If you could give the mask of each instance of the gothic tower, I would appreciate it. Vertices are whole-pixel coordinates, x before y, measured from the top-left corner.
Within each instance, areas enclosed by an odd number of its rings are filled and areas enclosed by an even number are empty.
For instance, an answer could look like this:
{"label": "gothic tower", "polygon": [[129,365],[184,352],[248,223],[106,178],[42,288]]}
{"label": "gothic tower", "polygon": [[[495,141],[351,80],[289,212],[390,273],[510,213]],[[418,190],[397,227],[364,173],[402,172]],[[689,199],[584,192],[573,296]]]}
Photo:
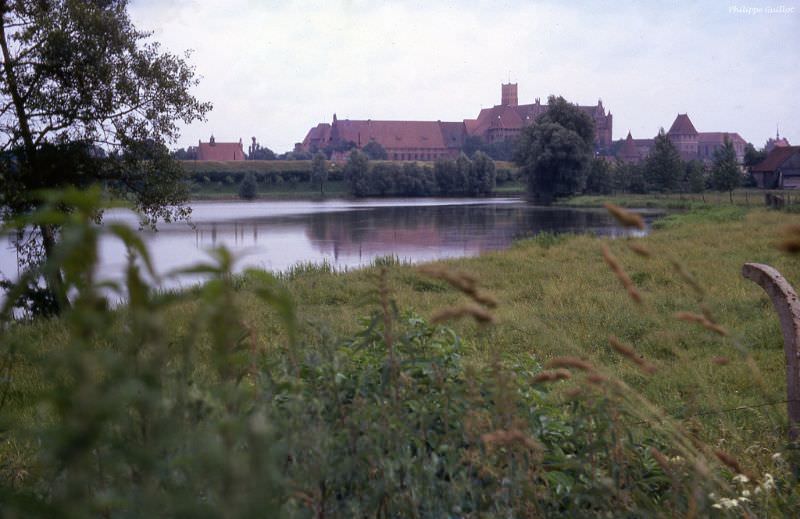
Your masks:
{"label": "gothic tower", "polygon": [[518,92],[517,87],[519,86],[515,83],[510,83],[506,84],[501,84],[501,105],[506,106],[518,106]]}

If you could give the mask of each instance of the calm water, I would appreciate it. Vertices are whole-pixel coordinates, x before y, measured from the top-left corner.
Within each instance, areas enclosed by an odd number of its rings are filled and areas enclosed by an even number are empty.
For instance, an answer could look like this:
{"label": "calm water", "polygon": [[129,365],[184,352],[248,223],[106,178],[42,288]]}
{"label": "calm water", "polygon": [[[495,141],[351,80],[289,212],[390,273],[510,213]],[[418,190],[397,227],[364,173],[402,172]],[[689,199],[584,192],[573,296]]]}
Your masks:
{"label": "calm water", "polygon": [[[603,235],[620,235],[625,233],[604,210],[536,207],[516,198],[486,199],[390,199],[355,201],[335,200],[322,202],[300,201],[271,202],[193,202],[192,226],[185,223],[160,225],[158,232],[142,232],[158,269],[162,273],[208,260],[207,250],[224,245],[233,251],[239,259],[238,269],[254,266],[281,272],[301,262],[319,263],[326,261],[336,268],[354,268],[370,264],[376,257],[393,256],[406,261],[419,262],[442,258],[478,255],[482,252],[507,248],[513,241],[543,232],[590,232]],[[118,241],[107,237],[101,244],[101,278],[118,278],[125,264],[125,249]],[[3,237],[0,252],[0,271],[8,277],[16,276],[16,257],[8,237]],[[106,214],[106,221],[121,221],[137,226],[136,216],[129,211],[115,210]],[[646,214],[648,222],[655,216]]]}

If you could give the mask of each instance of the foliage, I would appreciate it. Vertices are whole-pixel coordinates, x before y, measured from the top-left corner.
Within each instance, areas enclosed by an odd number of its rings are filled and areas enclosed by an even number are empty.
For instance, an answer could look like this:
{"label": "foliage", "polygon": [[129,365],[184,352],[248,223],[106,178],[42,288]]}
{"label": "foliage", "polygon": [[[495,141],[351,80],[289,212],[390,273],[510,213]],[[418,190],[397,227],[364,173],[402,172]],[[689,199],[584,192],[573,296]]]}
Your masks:
{"label": "foliage", "polygon": [[612,178],[611,167],[605,158],[593,158],[591,162],[589,172],[586,183],[585,193],[594,194],[609,194],[613,191],[614,185],[614,179]]}
{"label": "foliage", "polygon": [[315,185],[319,185],[320,194],[324,196],[324,190],[325,184],[328,178],[328,169],[325,155],[321,152],[317,152],[312,160],[311,175],[312,181]]}
{"label": "foliage", "polygon": [[258,189],[257,183],[255,177],[253,173],[247,173],[239,185],[238,192],[240,198],[246,200],[252,200],[256,198]]}
{"label": "foliage", "polygon": [[684,167],[683,162],[678,151],[662,128],[654,141],[654,145],[644,164],[644,172],[648,190],[663,192],[676,192],[684,173]]}
{"label": "foliage", "polygon": [[477,151],[472,158],[468,180],[468,184],[467,193],[471,196],[485,196],[492,193],[496,184],[496,170],[494,161],[487,155],[480,151]]}
{"label": "foliage", "polygon": [[550,96],[547,110],[534,124],[523,129],[517,145],[515,159],[527,181],[529,193],[540,203],[548,204],[558,198],[566,197],[583,190],[592,156],[594,133],[594,124],[590,117],[579,108],[560,97]]}
{"label": "foliage", "polygon": [[369,160],[365,154],[356,149],[351,151],[343,171],[344,179],[348,183],[351,193],[355,196],[366,196],[370,193],[369,186]]}
{"label": "foliage", "polygon": [[714,151],[714,160],[711,172],[711,181],[713,188],[719,191],[728,191],[733,204],[732,191],[741,185],[742,177],[732,142],[725,137],[724,145]]}
{"label": "foliage", "polygon": [[376,141],[371,141],[362,147],[361,151],[371,160],[388,160],[388,154],[381,144]]}
{"label": "foliage", "polygon": [[767,153],[765,148],[756,149],[752,143],[747,143],[745,147],[744,160],[744,165],[747,167],[755,165],[761,162],[766,159]]}
{"label": "foliage", "polygon": [[647,183],[645,177],[643,165],[618,160],[614,165],[612,172],[612,177],[614,189],[618,191],[641,194],[647,192]]}
{"label": "foliage", "polygon": [[705,190],[706,186],[705,169],[701,161],[694,160],[686,162],[686,184],[689,192],[694,193],[701,193]]}
{"label": "foliage", "polygon": [[[44,200],[36,193],[43,188],[51,189],[71,187],[84,188],[95,183],[106,183],[115,195],[128,197],[148,225],[160,219],[184,218],[189,212],[183,204],[188,194],[180,170],[170,156],[165,144],[178,138],[179,124],[201,120],[211,105],[197,101],[189,91],[197,82],[192,68],[181,57],[162,52],[157,43],[149,42],[149,35],[136,29],[128,17],[125,0],[86,2],[78,0],[55,0],[46,2],[3,2],[0,23],[0,45],[4,65],[0,69],[0,112],[4,126],[0,147],[10,153],[14,164],[0,186],[3,219],[24,214],[41,206]],[[34,255],[39,258],[51,254],[59,234],[57,227],[46,223],[29,230],[27,241],[36,240],[42,249]],[[46,281],[50,286],[59,283],[60,274]]]}
{"label": "foliage", "polygon": [[510,137],[489,143],[485,142],[480,136],[467,136],[464,141],[461,151],[469,157],[474,158],[475,153],[479,152],[483,153],[495,161],[513,161],[517,143],[517,138]]}

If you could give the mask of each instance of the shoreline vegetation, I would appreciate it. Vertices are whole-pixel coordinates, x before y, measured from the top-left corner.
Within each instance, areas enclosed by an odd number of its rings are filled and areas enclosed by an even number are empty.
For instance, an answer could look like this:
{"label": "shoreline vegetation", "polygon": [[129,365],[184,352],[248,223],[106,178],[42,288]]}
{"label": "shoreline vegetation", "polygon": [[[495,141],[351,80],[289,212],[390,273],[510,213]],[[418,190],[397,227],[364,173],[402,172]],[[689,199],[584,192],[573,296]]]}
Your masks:
{"label": "shoreline vegetation", "polygon": [[[164,335],[177,342],[192,327],[193,315],[204,303],[237,310],[236,318],[211,312],[221,328],[231,318],[248,332],[242,353],[218,353],[239,357],[254,348],[261,362],[296,363],[305,351],[286,344],[334,344],[346,337],[367,337],[393,322],[398,334],[426,334],[400,317],[409,313],[431,322],[464,315],[475,318],[447,320],[459,342],[458,359],[478,370],[510,369],[553,381],[545,393],[537,394],[537,406],[569,409],[585,383],[602,384],[610,376],[659,411],[649,418],[630,416],[614,406],[602,412],[621,413],[622,424],[637,444],[660,430],[661,412],[681,432],[678,436],[719,451],[722,469],[711,467],[704,485],[735,493],[743,490],[723,481],[739,473],[748,474],[754,486],[786,472],[787,443],[785,358],[777,317],[761,289],[739,275],[743,262],[769,263],[796,285],[800,282],[800,262],[776,249],[786,225],[800,225],[800,215],[723,204],[668,216],[645,238],[611,240],[585,235],[542,235],[517,243],[508,250],[420,266],[402,265],[388,259],[366,269],[342,273],[309,264],[278,276],[267,300],[258,295],[263,278],[253,272],[202,287],[164,307],[158,321]],[[4,342],[32,350],[38,359],[56,354],[74,316],[14,325],[4,332]],[[12,371],[11,419],[30,428],[38,412],[29,407],[50,384],[28,363]],[[200,349],[194,354],[198,376],[214,367],[215,330],[198,337]],[[30,450],[8,441],[1,446],[9,470],[31,470]],[[484,441],[514,444],[520,423],[484,428]],[[264,311],[285,296],[296,302],[295,328],[284,329],[285,306]],[[606,263],[623,272],[643,302],[632,300]],[[725,334],[686,320],[684,315],[708,315]],[[364,404],[376,421],[385,406],[394,409],[390,392],[384,404]],[[783,498],[770,502],[774,510],[791,510],[791,484]],[[489,311],[461,303],[460,290],[489,307]],[[136,304],[116,312],[115,320],[136,319]],[[568,372],[591,365],[601,371],[584,379]],[[664,474],[677,462],[670,461],[660,470],[652,457],[650,470]],[[556,481],[545,478],[550,498],[557,499]],[[364,319],[377,309],[377,320],[363,333]],[[333,378],[342,383],[354,374],[344,373]],[[640,361],[630,363],[621,352],[627,351]],[[566,478],[562,484],[575,489],[579,483]],[[680,450],[670,452],[678,459],[690,455]],[[674,449],[662,437],[659,449]],[[612,402],[596,395],[590,402]],[[226,301],[208,300],[212,292]],[[711,507],[710,501],[691,506]]]}

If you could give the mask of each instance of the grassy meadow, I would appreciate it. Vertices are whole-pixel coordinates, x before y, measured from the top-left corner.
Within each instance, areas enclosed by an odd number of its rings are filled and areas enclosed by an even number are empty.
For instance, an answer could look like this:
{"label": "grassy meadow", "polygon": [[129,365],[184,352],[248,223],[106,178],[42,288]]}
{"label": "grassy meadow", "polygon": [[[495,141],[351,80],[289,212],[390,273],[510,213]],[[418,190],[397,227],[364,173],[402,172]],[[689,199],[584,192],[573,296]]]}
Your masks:
{"label": "grassy meadow", "polygon": [[[753,468],[769,465],[771,455],[785,444],[785,404],[724,412],[731,408],[785,400],[785,362],[777,317],[762,289],[739,275],[743,262],[759,262],[773,265],[797,285],[800,281],[800,260],[779,252],[775,246],[782,225],[800,222],[800,217],[784,213],[723,206],[669,217],[659,222],[651,235],[638,239],[600,239],[590,236],[542,236],[517,243],[509,250],[484,254],[479,257],[439,262],[445,268],[470,273],[500,301],[495,313],[497,323],[486,328],[466,321],[452,323],[456,331],[464,338],[471,359],[484,363],[494,354],[535,367],[554,357],[568,355],[587,359],[619,377],[673,417],[685,419],[685,425],[703,439],[737,453]],[[332,273],[328,267],[306,266],[284,273],[281,278],[295,301],[304,341],[316,341],[323,337],[346,337],[359,330],[359,319],[374,310],[379,266],[345,273]],[[426,317],[443,308],[458,304],[464,297],[443,283],[418,272],[415,266],[397,264],[388,258],[389,290],[398,307]],[[255,330],[260,346],[270,351],[284,340],[278,320],[255,297],[242,291],[239,301],[247,324]],[[41,344],[43,355],[65,333],[59,320],[45,320],[18,327],[14,332],[19,341]],[[600,247],[605,242],[643,295],[643,305],[633,302],[603,260]],[[611,334],[626,342],[660,369],[648,377],[612,350],[607,340]],[[731,331],[730,337],[722,337],[695,324],[675,319],[677,311],[701,312],[705,304],[717,322]],[[170,309],[169,320],[177,335],[184,330],[195,303],[185,302]],[[681,275],[672,262],[678,262],[704,290],[701,295]],[[648,259],[628,249],[633,242],[645,246],[653,255]],[[246,287],[246,276],[238,281]]]}

